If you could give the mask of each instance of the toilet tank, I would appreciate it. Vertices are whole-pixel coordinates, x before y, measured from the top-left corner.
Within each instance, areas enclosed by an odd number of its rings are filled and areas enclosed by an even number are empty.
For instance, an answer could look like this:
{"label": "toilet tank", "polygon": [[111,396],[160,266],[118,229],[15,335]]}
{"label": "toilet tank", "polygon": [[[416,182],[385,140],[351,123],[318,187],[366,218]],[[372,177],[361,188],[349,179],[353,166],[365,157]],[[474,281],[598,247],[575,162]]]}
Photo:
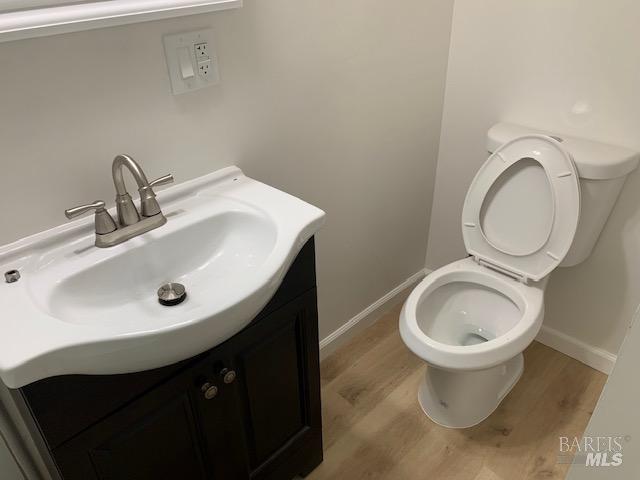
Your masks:
{"label": "toilet tank", "polygon": [[506,123],[495,124],[488,132],[487,145],[490,154],[505,143],[517,137],[529,134],[540,134],[549,136],[559,141],[572,156],[580,178],[581,200],[579,224],[571,247],[560,266],[574,266],[585,260],[591,253],[616,202],[628,175],[637,168],[640,157],[638,152],[622,147],[602,143]]}

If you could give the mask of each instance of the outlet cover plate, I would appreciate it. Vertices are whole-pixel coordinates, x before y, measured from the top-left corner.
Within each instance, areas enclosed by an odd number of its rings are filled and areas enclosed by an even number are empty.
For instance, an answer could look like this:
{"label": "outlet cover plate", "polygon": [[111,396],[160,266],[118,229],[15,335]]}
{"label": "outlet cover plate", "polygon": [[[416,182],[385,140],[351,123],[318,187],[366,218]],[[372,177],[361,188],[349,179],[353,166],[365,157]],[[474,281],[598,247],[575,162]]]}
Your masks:
{"label": "outlet cover plate", "polygon": [[[220,81],[220,76],[217,58],[213,44],[213,33],[212,29],[205,29],[195,31],[166,35],[163,38],[163,42],[172,91],[174,95],[182,94],[218,84]],[[180,64],[179,53],[180,49],[186,47],[194,72],[198,72],[198,61],[202,62],[202,58],[196,59],[195,45],[206,42],[208,55],[211,61],[210,65],[209,72],[206,76],[196,74],[195,76],[188,78],[183,78]]]}

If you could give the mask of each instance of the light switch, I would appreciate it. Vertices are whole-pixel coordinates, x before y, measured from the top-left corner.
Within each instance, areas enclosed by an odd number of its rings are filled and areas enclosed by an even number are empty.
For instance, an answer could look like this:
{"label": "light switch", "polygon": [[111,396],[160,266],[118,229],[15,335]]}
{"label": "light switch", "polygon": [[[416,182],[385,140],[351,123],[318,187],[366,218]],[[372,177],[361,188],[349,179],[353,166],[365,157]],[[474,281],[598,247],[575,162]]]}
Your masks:
{"label": "light switch", "polygon": [[172,90],[175,95],[196,90],[219,83],[219,72],[216,54],[213,45],[213,31],[209,29],[195,31],[163,36],[163,42]]}
{"label": "light switch", "polygon": [[181,75],[181,78],[184,80],[192,78],[195,76],[192,60],[188,47],[178,47],[178,57]]}

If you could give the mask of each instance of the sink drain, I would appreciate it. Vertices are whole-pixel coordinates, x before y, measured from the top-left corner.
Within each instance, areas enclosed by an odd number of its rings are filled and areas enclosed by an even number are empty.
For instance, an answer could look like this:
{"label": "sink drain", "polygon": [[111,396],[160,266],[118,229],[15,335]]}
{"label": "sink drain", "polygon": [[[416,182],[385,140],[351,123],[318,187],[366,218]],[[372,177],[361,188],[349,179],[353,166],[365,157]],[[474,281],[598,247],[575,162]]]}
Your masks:
{"label": "sink drain", "polygon": [[175,306],[180,304],[186,299],[187,295],[184,285],[177,283],[168,283],[161,286],[157,292],[158,298],[159,303],[164,306]]}

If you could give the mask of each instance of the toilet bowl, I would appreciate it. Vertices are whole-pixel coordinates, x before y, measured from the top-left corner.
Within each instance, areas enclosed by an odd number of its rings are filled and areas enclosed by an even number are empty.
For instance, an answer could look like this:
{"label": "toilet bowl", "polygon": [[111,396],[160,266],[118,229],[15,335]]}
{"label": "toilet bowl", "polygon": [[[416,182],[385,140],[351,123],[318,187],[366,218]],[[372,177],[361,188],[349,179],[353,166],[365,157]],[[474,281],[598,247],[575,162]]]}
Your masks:
{"label": "toilet bowl", "polygon": [[522,351],[533,341],[541,326],[544,312],[543,299],[543,282],[533,285],[526,285],[479,264],[470,257],[452,263],[432,273],[414,289],[403,306],[400,324],[401,337],[409,348],[429,365],[419,390],[419,401],[423,410],[434,422],[447,427],[463,428],[475,425],[491,414],[516,383],[523,371]]}
{"label": "toilet bowl", "polygon": [[462,212],[462,233],[468,257],[445,266],[428,275],[410,294],[403,307],[400,317],[400,334],[407,347],[427,363],[427,370],[419,388],[418,399],[425,414],[438,424],[454,428],[472,427],[490,415],[519,380],[524,368],[523,352],[540,330],[544,315],[544,291],[549,275],[557,266],[573,266],[588,258],[617,199],[627,176],[638,167],[639,153],[617,146],[502,123],[493,126],[488,133],[489,158],[479,170],[468,189]]}

